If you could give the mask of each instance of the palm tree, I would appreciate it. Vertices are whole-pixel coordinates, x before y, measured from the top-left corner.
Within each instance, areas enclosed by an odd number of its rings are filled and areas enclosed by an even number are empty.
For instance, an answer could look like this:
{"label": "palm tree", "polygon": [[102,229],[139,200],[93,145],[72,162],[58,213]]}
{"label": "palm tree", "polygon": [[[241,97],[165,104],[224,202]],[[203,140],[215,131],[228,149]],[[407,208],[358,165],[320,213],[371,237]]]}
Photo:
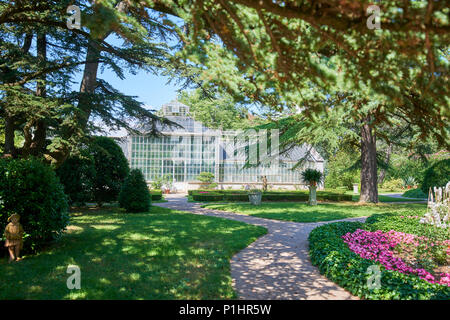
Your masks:
{"label": "palm tree", "polygon": [[301,175],[304,182],[306,182],[309,186],[309,199],[308,203],[311,205],[317,205],[316,194],[316,189],[318,184],[322,181],[323,177],[322,173],[320,171],[313,169],[309,168],[305,170],[304,170]]}

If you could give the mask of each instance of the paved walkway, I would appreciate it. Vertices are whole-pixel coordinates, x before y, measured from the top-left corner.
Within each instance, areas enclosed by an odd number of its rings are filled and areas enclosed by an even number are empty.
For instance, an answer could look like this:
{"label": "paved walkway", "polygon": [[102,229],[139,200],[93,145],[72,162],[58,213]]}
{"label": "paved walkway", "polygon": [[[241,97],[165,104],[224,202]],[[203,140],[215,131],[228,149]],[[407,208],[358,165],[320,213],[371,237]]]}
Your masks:
{"label": "paved walkway", "polygon": [[[239,295],[240,299],[261,299],[265,300],[282,299],[328,299],[341,300],[358,299],[320,274],[317,268],[312,265],[309,259],[307,238],[313,228],[330,222],[310,223],[298,223],[266,219],[239,214],[201,208],[199,203],[189,203],[183,194],[164,195],[168,202],[154,204],[163,207],[204,215],[225,218],[265,227],[269,232],[235,255],[231,261],[231,274],[233,281],[233,286]],[[364,221],[365,218],[344,219],[350,221]]]}

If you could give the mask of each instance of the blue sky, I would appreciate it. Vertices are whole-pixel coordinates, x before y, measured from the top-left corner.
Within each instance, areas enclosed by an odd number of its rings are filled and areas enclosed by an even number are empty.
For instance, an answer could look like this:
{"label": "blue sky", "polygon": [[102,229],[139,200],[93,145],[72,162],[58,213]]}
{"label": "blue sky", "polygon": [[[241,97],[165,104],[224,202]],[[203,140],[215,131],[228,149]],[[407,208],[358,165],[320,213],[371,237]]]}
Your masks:
{"label": "blue sky", "polygon": [[123,81],[115,75],[111,70],[104,70],[103,74],[99,74],[98,77],[103,79],[110,83],[115,88],[125,94],[129,95],[136,96],[138,101],[142,102],[146,106],[150,106],[156,109],[160,108],[162,104],[166,103],[176,98],[177,94],[176,90],[180,88],[173,83],[167,85],[168,78],[147,73],[143,71],[139,71],[136,75],[127,72]]}
{"label": "blue sky", "polygon": [[[104,69],[102,73],[101,65],[97,76],[111,84],[115,88],[124,94],[138,97],[136,99],[144,104],[144,106],[148,106],[157,110],[164,104],[176,98],[178,89],[181,89],[174,82],[168,83],[168,77],[158,76],[144,71],[140,71],[135,75],[124,70],[125,79],[121,80],[116,74],[109,69]],[[123,41],[111,35],[107,40],[109,44],[119,46]],[[82,71],[77,77],[78,82],[73,85],[74,90],[78,91],[82,75]]]}

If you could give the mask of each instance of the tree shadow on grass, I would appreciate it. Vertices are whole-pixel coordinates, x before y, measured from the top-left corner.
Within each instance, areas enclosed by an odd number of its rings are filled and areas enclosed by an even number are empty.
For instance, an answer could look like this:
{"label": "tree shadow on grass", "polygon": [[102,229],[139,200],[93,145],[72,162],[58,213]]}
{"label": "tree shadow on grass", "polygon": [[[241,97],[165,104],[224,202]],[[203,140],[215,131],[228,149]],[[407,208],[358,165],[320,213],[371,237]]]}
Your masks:
{"label": "tree shadow on grass", "polygon": [[[72,218],[72,224],[61,240],[46,251],[13,264],[7,264],[6,260],[0,261],[0,299],[174,299],[219,299],[236,298],[231,285],[229,261],[232,255],[248,245],[264,233],[264,229],[238,222],[174,212],[167,209],[153,209],[154,213],[142,214],[132,214],[114,213],[114,209],[85,212]],[[78,265],[81,271],[81,290],[67,290],[66,281],[70,274],[66,273],[67,265]]]}

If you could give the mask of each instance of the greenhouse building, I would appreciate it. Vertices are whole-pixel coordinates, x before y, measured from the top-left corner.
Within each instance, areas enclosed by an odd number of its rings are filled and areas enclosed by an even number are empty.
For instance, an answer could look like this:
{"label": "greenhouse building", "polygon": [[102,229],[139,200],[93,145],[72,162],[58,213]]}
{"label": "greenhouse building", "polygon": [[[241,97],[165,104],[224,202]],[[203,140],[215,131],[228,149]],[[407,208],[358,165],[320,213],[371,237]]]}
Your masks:
{"label": "greenhouse building", "polygon": [[261,185],[263,177],[267,178],[268,184],[275,189],[296,189],[305,187],[301,180],[301,168],[292,169],[301,157],[306,159],[302,168],[311,167],[323,172],[323,158],[310,146],[297,146],[293,148],[286,154],[278,156],[277,146],[278,136],[272,132],[263,134],[252,131],[228,131],[209,129],[193,119],[189,111],[189,107],[177,101],[173,101],[162,106],[161,112],[163,116],[180,125],[180,127],[163,127],[159,128],[162,133],[160,137],[147,136],[144,128],[141,135],[129,135],[121,140],[121,145],[131,167],[141,169],[148,183],[167,174],[172,179],[175,191],[183,191],[199,188],[198,175],[202,172],[209,172],[213,174],[219,189],[241,189],[246,187],[257,187]]}

